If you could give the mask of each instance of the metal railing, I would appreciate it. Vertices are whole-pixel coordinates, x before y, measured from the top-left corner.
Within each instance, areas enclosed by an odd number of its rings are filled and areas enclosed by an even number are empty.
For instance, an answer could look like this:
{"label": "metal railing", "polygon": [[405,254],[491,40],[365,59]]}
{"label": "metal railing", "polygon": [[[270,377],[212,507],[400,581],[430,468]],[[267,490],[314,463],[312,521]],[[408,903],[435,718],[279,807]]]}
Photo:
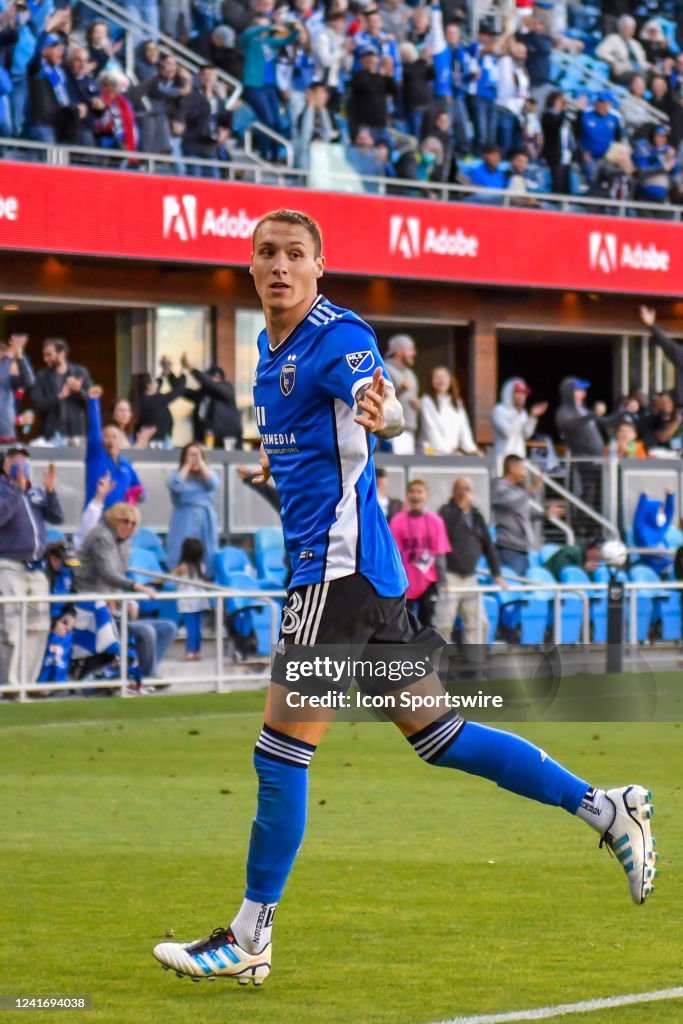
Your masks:
{"label": "metal railing", "polygon": [[[252,181],[258,184],[271,184],[280,187],[307,187],[310,172],[304,169],[265,163],[214,160],[182,155],[172,155],[46,143],[0,136],[0,152],[5,160],[21,160],[24,153],[49,165],[86,167],[91,170],[101,169],[184,175],[187,168],[197,169],[199,177],[213,177],[232,182]],[[536,210],[590,214],[606,214],[622,217],[637,215],[680,223],[683,218],[683,207],[626,200],[598,199],[581,195],[563,195],[554,193],[530,192],[525,196],[506,190],[473,186],[359,175],[356,171],[349,173],[330,171],[327,176],[329,184],[325,191],[356,191],[358,182],[362,183],[368,194],[441,201],[457,199],[529,212]],[[253,121],[250,128],[276,138],[278,134]],[[292,144],[286,138],[279,142],[291,161]]]}
{"label": "metal railing", "polygon": [[[528,470],[543,481],[544,486],[555,492],[578,511],[590,519],[607,532],[608,536],[619,539],[620,535],[616,525],[569,490],[563,486],[528,459],[525,463]],[[595,464],[602,466],[602,460],[595,459]],[[559,525],[559,521],[555,521],[555,525]],[[617,460],[611,460],[615,465]]]}

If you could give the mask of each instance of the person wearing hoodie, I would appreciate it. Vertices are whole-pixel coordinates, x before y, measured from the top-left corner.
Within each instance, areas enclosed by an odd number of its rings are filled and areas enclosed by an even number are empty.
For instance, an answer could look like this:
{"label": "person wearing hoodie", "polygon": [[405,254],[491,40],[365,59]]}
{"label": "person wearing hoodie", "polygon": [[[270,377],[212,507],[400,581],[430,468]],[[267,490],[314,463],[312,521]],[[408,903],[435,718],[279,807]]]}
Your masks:
{"label": "person wearing hoodie", "polygon": [[[601,429],[609,430],[619,421],[619,414],[610,417],[606,416],[606,405],[597,401],[591,411],[585,403],[590,381],[575,377],[567,377],[561,382],[560,389],[561,404],[556,412],[556,428],[572,459],[580,460],[576,468],[578,479],[571,482],[583,501],[593,509],[599,504],[601,485],[601,466],[593,461],[603,457],[605,444]],[[586,522],[586,529],[591,524]]]}
{"label": "person wearing hoodie", "polygon": [[[650,498],[647,492],[642,492],[637,505],[633,520],[634,538],[636,547],[668,549],[666,535],[673,521],[675,510],[675,497],[673,491],[667,490],[665,501]],[[673,560],[669,557],[659,557],[652,555],[643,555],[641,561],[660,575],[668,574],[672,570]]]}
{"label": "person wearing hoodie", "polygon": [[494,431],[494,451],[501,468],[503,459],[508,455],[513,454],[522,458],[526,458],[526,441],[530,439],[536,430],[538,419],[547,411],[548,402],[535,403],[528,412],[526,402],[531,390],[523,379],[517,377],[506,380],[501,389],[499,402],[494,407],[492,414],[492,423]]}

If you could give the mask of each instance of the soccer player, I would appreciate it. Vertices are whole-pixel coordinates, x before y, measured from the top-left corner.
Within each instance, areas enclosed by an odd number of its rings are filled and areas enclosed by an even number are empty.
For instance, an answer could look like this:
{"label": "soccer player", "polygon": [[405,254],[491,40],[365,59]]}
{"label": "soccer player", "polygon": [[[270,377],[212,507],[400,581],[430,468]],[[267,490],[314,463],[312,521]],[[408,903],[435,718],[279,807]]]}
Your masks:
{"label": "soccer player", "polygon": [[[272,473],[280,495],[285,542],[293,570],[266,706],[265,723],[256,743],[254,763],[259,782],[257,811],[248,848],[246,897],[230,925],[191,943],[164,942],[153,953],[165,968],[194,979],[233,976],[240,984],[261,984],[271,969],[273,919],[305,831],[308,766],[335,713],[321,708],[306,721],[289,722],[278,709],[282,660],[291,645],[354,644],[372,650],[372,644],[412,644],[432,652],[446,643],[432,628],[422,627],[405,609],[406,576],[377,497],[372,455],[376,437],[393,437],[402,430],[402,410],[383,366],[372,329],[351,311],[334,305],[317,291],[324,267],[320,228],[302,212],[279,210],[263,216],[254,229],[251,272],[267,323],[258,340],[259,357],[254,385],[254,403],[262,440],[261,469],[254,480],[265,483]],[[413,713],[405,709],[398,725],[417,755],[429,763],[482,776],[515,793],[568,811],[595,829],[616,854],[627,875],[633,900],[641,904],[652,891],[656,856],[650,830],[651,794],[637,784],[605,791],[590,786],[522,737],[465,720],[442,709]],[[423,692],[444,693],[435,672],[414,685]]]}

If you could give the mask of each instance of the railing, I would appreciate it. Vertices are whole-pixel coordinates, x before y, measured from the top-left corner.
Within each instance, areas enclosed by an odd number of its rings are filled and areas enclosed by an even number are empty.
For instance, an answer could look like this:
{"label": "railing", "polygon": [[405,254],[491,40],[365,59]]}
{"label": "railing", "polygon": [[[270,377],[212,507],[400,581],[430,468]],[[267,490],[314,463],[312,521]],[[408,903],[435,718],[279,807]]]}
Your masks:
{"label": "railing", "polygon": [[[552,57],[553,63],[564,71],[571,71],[576,78],[580,79],[580,84],[593,92],[608,90],[618,97],[623,99],[629,96],[629,102],[634,104],[646,114],[650,122],[668,124],[670,119],[666,114],[654,107],[645,100],[634,96],[630,96],[626,88],[617,84],[594,68],[583,63],[573,54],[563,51],[553,51]],[[557,88],[562,88],[561,83]]]}
{"label": "railing", "polygon": [[[620,535],[618,529],[613,521],[611,522],[595,509],[587,504],[579,497],[560,484],[552,477],[537,467],[533,462],[527,461],[525,464],[530,472],[541,479],[545,487],[553,491],[570,505],[601,527],[609,536],[618,539]],[[595,463],[601,467],[604,461],[595,459]],[[609,463],[617,463],[617,459],[612,459]],[[555,519],[555,525],[559,525],[559,521]],[[571,465],[577,464],[574,461]]]}
{"label": "railing", "polygon": [[[0,596],[0,605],[20,605],[19,642],[19,680],[17,685],[0,684],[0,696],[5,695],[25,702],[37,693],[50,691],[117,690],[122,697],[129,696],[128,661],[129,613],[128,606],[131,601],[144,602],[145,598],[138,593],[123,592],[110,594],[94,593],[81,593],[70,595],[48,595],[38,601],[35,597],[22,595]],[[26,644],[29,605],[77,604],[104,601],[121,603],[121,617],[118,637],[120,646],[120,672],[117,678],[103,680],[70,680],[65,683],[41,683],[27,679]],[[206,596],[208,589],[214,602],[216,651],[213,671],[206,665],[201,682],[209,684],[219,693],[240,684],[266,685],[271,677],[269,662],[261,672],[226,672],[223,642],[225,601],[231,598],[247,598],[269,606],[271,613],[271,639],[273,647],[277,641],[280,609],[277,601],[284,596],[284,591],[238,590],[207,584],[202,589],[183,591],[182,597]],[[569,584],[536,582],[525,579],[511,579],[509,588],[504,589],[495,584],[449,587],[447,592],[452,595],[508,595],[507,604],[523,603],[539,592],[551,592],[553,603],[553,645],[562,645],[562,596],[570,594],[580,598],[583,610],[582,615],[581,646],[589,648],[604,646],[590,643],[590,604],[593,599],[605,599],[610,583]],[[650,583],[640,582],[625,582],[626,599],[625,606],[628,612],[628,642],[633,649],[638,646],[638,594],[654,592],[658,595],[683,591],[683,581],[659,581]],[[154,680],[155,686],[196,684],[197,678],[163,677]],[[484,611],[482,601],[477,600],[476,632],[481,637]],[[160,592],[153,597],[155,601],[173,601],[178,599],[178,593]],[[159,578],[159,573],[145,574]]]}
{"label": "railing", "polygon": [[244,133],[245,153],[252,160],[260,164],[265,167],[272,168],[271,164],[260,156],[254,144],[254,134],[258,134],[265,135],[275,141],[280,147],[284,148],[286,156],[286,164],[287,168],[293,168],[294,160],[294,148],[291,142],[270,128],[259,122],[252,122],[246,129]]}
{"label": "railing", "polygon": [[[87,166],[90,170],[101,168],[111,169],[119,165],[122,170],[140,172],[182,174],[185,168],[197,169],[199,177],[205,171],[213,172],[208,175],[227,181],[251,181],[286,187],[307,187],[309,171],[291,166],[214,160],[193,157],[76,146],[55,145],[0,136],[0,152],[6,160],[21,160],[24,153],[50,165],[63,166]],[[530,192],[524,196],[501,189],[369,176],[330,171],[327,192],[348,191],[360,182],[373,194],[447,201],[457,199],[532,212],[536,209],[589,214],[607,214],[622,217],[654,215],[654,219],[680,222],[683,217],[683,207],[622,200],[600,199],[584,196],[537,192]],[[291,143],[256,121],[249,128],[277,138],[291,161]]]}

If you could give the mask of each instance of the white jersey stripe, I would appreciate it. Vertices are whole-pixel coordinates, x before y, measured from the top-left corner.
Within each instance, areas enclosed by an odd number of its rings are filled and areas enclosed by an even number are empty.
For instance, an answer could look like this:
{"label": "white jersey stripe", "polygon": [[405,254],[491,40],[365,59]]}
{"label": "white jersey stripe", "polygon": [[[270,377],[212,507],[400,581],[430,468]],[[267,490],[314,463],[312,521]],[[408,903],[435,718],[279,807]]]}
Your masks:
{"label": "white jersey stripe", "polygon": [[311,645],[317,643],[317,637],[328,594],[329,584],[330,583],[326,582],[322,585],[322,590],[316,617],[314,622],[312,634],[310,640]]}
{"label": "white jersey stripe", "polygon": [[313,588],[313,595],[306,621],[303,634],[302,643],[306,645],[312,644],[311,635],[320,600],[322,584],[315,584]]}

